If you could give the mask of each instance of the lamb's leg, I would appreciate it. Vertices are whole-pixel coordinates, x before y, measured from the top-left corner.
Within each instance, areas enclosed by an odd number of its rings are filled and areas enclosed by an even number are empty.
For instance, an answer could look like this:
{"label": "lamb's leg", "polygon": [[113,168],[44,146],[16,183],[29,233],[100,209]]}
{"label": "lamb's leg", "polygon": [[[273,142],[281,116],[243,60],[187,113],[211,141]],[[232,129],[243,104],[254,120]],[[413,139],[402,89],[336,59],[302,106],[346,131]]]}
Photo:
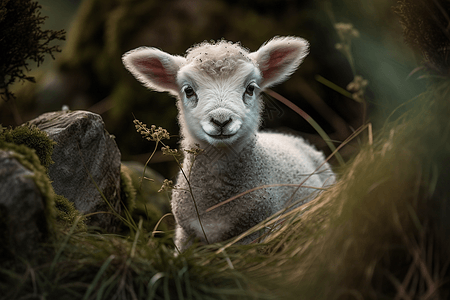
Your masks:
{"label": "lamb's leg", "polygon": [[192,245],[192,238],[190,238],[190,237],[182,227],[177,224],[175,231],[175,236],[174,241],[175,245],[180,252],[182,252],[188,248]]}

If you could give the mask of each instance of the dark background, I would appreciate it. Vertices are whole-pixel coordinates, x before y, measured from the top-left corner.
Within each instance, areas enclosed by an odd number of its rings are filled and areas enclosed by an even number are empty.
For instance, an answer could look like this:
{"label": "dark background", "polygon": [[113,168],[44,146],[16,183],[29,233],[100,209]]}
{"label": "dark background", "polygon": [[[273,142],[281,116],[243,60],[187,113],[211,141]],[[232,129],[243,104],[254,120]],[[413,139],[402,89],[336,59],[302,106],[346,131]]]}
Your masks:
{"label": "dark background", "polygon": [[[49,56],[43,66],[32,70],[31,75],[36,77],[37,83],[18,83],[12,88],[18,98],[13,102],[19,112],[13,113],[12,104],[0,100],[0,122],[4,125],[18,125],[45,112],[61,109],[65,104],[72,110],[85,109],[101,114],[109,132],[115,136],[124,160],[134,160],[145,162],[154,145],[144,140],[134,130],[133,115],[142,122],[164,127],[173,135],[178,134],[175,100],[167,94],[147,91],[122,66],[121,55],[127,51],[140,46],[153,46],[170,53],[182,55],[187,48],[205,40],[217,40],[222,38],[235,42],[239,41],[252,51],[274,36],[295,35],[307,39],[311,45],[310,54],[297,72],[286,82],[273,89],[303,109],[317,121],[337,144],[367,121],[372,122],[375,129],[380,128],[394,109],[423,90],[424,85],[417,75],[407,78],[420,62],[403,42],[401,26],[392,8],[397,3],[385,0],[287,1],[252,0],[236,1],[202,0],[161,1],[157,0],[40,0],[42,15],[49,16],[44,28],[67,31],[67,42],[59,42],[63,50],[53,61]],[[340,40],[333,26],[338,22],[351,23],[360,32],[360,37],[352,41],[352,52],[357,74],[370,81],[366,93],[366,105],[357,102],[325,86],[316,80],[318,74],[344,89],[354,76],[346,58],[334,47]],[[326,152],[330,152],[325,143],[308,123],[284,105],[272,99],[266,99],[264,128],[287,131],[304,136]],[[170,179],[176,173],[176,166],[166,161],[170,159],[157,153],[150,166]],[[342,150],[343,157],[348,158],[357,151],[358,146],[356,142]],[[173,148],[177,147],[177,138],[168,141]]]}

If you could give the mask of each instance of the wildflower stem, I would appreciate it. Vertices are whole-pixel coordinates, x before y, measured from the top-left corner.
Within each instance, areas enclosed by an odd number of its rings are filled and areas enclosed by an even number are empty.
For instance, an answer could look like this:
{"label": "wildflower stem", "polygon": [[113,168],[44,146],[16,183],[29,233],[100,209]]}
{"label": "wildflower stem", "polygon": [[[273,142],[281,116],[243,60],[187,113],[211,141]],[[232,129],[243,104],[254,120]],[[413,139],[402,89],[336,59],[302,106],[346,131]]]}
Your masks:
{"label": "wildflower stem", "polygon": [[352,71],[353,76],[356,76],[356,68],[355,66],[353,57],[350,51],[351,47],[351,42],[348,42],[348,51],[346,51],[346,55],[345,55],[348,61]]}
{"label": "wildflower stem", "polygon": [[139,183],[139,189],[141,189],[143,180],[145,176],[146,171],[148,164],[156,152],[159,142],[159,139],[158,141],[157,139],[155,147],[152,153],[146,162],[144,166],[144,168],[142,176]]}
{"label": "wildflower stem", "polygon": [[180,168],[180,169],[188,184],[190,193],[193,201],[196,212],[199,222],[201,228],[206,240],[207,244],[209,244],[209,242],[201,220],[197,205],[194,197],[192,188],[190,183],[181,165],[177,159],[175,158],[176,161]]}
{"label": "wildflower stem", "polygon": [[194,205],[195,210],[199,221],[200,226],[204,235],[207,244],[209,244],[209,242],[205,231],[201,220],[198,208],[196,203],[191,185],[188,178],[185,173],[179,161],[176,156],[173,156],[181,171],[183,175],[187,182],[189,189]]}

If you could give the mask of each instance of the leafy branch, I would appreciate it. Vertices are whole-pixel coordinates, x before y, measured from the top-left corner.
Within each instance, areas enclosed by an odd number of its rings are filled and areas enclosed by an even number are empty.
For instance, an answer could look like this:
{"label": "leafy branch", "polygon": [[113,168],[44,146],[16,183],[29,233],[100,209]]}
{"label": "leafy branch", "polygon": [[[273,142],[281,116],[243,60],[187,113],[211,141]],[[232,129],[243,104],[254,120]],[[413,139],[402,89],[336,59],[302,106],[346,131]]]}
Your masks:
{"label": "leafy branch", "polygon": [[2,49],[2,54],[0,57],[0,95],[3,100],[7,101],[15,98],[14,94],[10,91],[10,86],[17,81],[26,81],[35,82],[35,78],[26,74],[30,71],[29,62],[34,61],[38,67],[42,64],[46,55],[50,55],[54,59],[54,53],[62,51],[58,45],[52,45],[52,41],[57,40],[65,40],[65,30],[60,30],[56,31],[52,30],[42,30],[42,26],[47,18],[46,16],[41,16],[40,9],[42,8],[36,1],[28,0],[4,0],[0,2],[0,49]]}

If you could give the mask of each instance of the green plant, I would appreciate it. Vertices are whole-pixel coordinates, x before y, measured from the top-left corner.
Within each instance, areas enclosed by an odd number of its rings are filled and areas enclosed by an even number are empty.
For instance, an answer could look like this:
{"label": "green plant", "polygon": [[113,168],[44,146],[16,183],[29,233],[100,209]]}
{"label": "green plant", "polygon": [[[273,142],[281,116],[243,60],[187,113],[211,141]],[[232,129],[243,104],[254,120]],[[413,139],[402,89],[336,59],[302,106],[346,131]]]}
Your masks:
{"label": "green plant", "polygon": [[39,66],[44,60],[46,53],[54,58],[54,53],[61,51],[58,45],[51,45],[52,41],[65,39],[65,34],[64,30],[55,31],[51,30],[42,30],[41,26],[44,22],[46,17],[41,16],[40,11],[41,7],[37,1],[27,0],[3,0],[0,4],[0,49],[2,49],[2,54],[0,58],[0,96],[5,101],[15,97],[9,88],[16,80],[23,81],[25,80],[34,82],[34,77],[26,75],[25,71],[29,71],[29,61],[32,60]]}
{"label": "green plant", "polygon": [[[189,179],[192,167],[195,161],[195,158],[204,151],[198,147],[191,149],[183,149],[189,155],[193,155],[193,161],[189,168],[188,175],[184,170],[182,164],[181,166],[180,158],[182,154],[179,153],[177,149],[172,149],[167,145],[162,142],[162,140],[171,138],[168,131],[160,127],[157,128],[156,125],[152,125],[149,129],[145,123],[143,123],[136,119],[134,121],[137,132],[141,134],[146,140],[156,142],[155,148],[145,164],[147,166],[157,149],[160,142],[163,146],[161,149],[164,155],[169,155],[173,157],[177,164],[182,174],[188,183],[189,191],[193,201],[198,220],[199,220],[200,226],[206,241],[209,245],[209,242],[202,223],[195,198],[192,189]],[[170,189],[174,188],[173,181],[165,180],[160,190],[161,192]],[[145,169],[141,180],[145,179]]]}

